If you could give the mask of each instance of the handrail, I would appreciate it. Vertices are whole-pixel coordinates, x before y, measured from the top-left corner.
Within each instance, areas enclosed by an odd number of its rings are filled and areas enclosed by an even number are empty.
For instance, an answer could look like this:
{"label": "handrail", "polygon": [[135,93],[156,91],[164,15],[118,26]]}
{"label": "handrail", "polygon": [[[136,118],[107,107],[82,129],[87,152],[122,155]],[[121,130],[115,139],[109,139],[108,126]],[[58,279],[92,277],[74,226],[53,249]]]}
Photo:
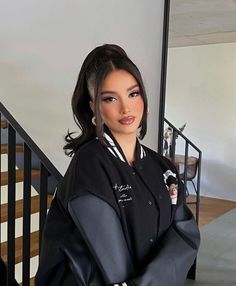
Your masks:
{"label": "handrail", "polygon": [[182,178],[181,178],[184,184],[184,190],[185,194],[188,194],[187,183],[189,181],[188,174],[188,170],[189,166],[188,162],[189,156],[189,146],[193,146],[192,147],[198,154],[198,158],[196,158],[197,178],[197,184],[196,188],[194,184],[192,178],[191,181],[194,187],[194,189],[196,193],[196,200],[194,201],[188,202],[186,203],[195,204],[196,206],[196,212],[195,214],[197,223],[199,223],[199,214],[200,192],[201,171],[202,151],[192,142],[177,128],[168,120],[165,117],[164,122],[168,124],[168,126],[172,128],[173,131],[172,136],[171,145],[171,149],[169,153],[169,157],[173,163],[173,164],[177,164],[179,162],[175,162],[176,157],[175,148],[177,135],[183,138],[185,142],[185,144],[184,159],[182,163],[184,167],[184,171],[182,174]]}
{"label": "handrail", "polygon": [[[32,185],[37,192],[34,197],[37,196],[38,207],[33,212],[38,212],[39,216],[36,222],[39,226],[36,239],[38,241],[34,248],[34,252],[31,256],[35,256],[35,247],[37,247],[37,254],[39,255],[42,234],[49,204],[52,197],[51,193],[54,192],[56,185],[62,176],[53,164],[34,142],[31,138],[18,123],[0,101],[0,121],[3,120],[8,123],[4,125],[1,124],[0,133],[0,145],[7,143],[8,149],[7,155],[8,159],[7,165],[8,171],[1,173],[1,163],[0,165],[0,215],[2,207],[1,203],[2,185],[8,185],[7,192],[7,202],[6,206],[7,214],[6,218],[7,226],[5,232],[8,236],[3,241],[1,237],[1,232],[2,228],[0,228],[0,243],[7,242],[7,246],[4,251],[4,256],[1,252],[2,247],[0,247],[0,265],[4,271],[4,276],[6,279],[6,285],[18,285],[22,280],[22,285],[26,286],[30,286],[30,276],[31,268],[30,264],[31,254],[31,234],[30,227],[32,223],[31,213],[32,197]],[[17,216],[16,207],[16,184],[19,180],[23,182],[22,194],[23,207],[21,217],[23,218],[22,235],[22,239],[23,243],[20,247],[22,255],[22,272],[18,282],[16,280],[15,266],[17,262],[15,249],[16,241],[15,243],[16,231],[16,220]],[[18,154],[16,147],[18,143],[17,140],[21,143],[23,152]],[[17,178],[18,171],[20,171],[21,176]],[[16,171],[16,166],[20,168]],[[0,163],[1,161],[1,153],[0,155]],[[4,178],[1,177],[4,173]]]}
{"label": "handrail", "polygon": [[[185,136],[182,133],[179,129],[178,129],[165,118],[164,119],[164,123],[167,123],[170,128],[172,128],[172,133],[171,148],[169,151],[169,156],[172,161],[174,165],[179,165],[179,162],[176,162],[176,156],[177,158],[175,151],[176,140],[178,136],[182,137],[185,141],[185,144],[184,159],[182,162],[184,166],[184,172],[182,173],[181,180],[183,182],[184,186],[184,192],[187,196],[184,196],[185,202],[188,204],[194,204],[196,207],[195,212],[195,216],[197,224],[199,223],[200,199],[200,187],[201,167],[202,153],[200,149],[192,142]],[[188,175],[188,171],[190,167],[188,162],[189,158],[189,146],[193,146],[192,147],[197,153],[198,151],[198,159],[197,157],[195,163],[194,167],[197,168],[197,172],[196,172],[194,177],[195,177],[197,173],[197,180],[196,187],[193,181],[193,177],[189,177]],[[187,181],[191,181],[193,185],[196,194],[196,198],[195,200],[187,201],[186,198],[188,196]],[[195,260],[188,273],[188,278],[193,279],[195,280],[196,274],[196,260]],[[163,149],[162,147],[162,151],[164,151]]]}
{"label": "handrail", "polygon": [[175,165],[175,159],[176,155],[175,150],[176,138],[176,134],[181,137],[185,140],[184,164],[184,171],[182,175],[182,180],[184,184],[184,188],[185,194],[188,194],[187,186],[188,176],[187,177],[189,150],[189,145],[191,145],[193,149],[197,152],[198,152],[198,156],[196,164],[197,164],[197,184],[196,188],[195,186],[192,180],[191,180],[193,184],[196,194],[196,199],[194,202],[190,202],[190,204],[195,204],[196,206],[196,212],[195,214],[197,223],[199,223],[199,216],[200,196],[200,185],[201,171],[202,151],[184,135],[183,135],[181,131],[172,124],[171,124],[165,117],[164,122],[168,124],[168,126],[172,128],[173,132],[172,139],[171,147],[171,151],[169,155],[171,160]]}
{"label": "handrail", "polygon": [[0,111],[6,119],[7,121],[11,123],[11,125],[17,132],[25,142],[27,142],[28,147],[36,154],[39,159],[39,160],[43,162],[45,167],[47,168],[51,175],[52,175],[58,180],[60,180],[62,177],[61,173],[60,173],[52,163],[47,157],[35,143],[31,138],[19,124],[5,107],[0,101]]}
{"label": "handrail", "polygon": [[174,131],[175,129],[176,134],[177,132],[178,134],[179,135],[193,147],[197,151],[201,153],[201,150],[192,142],[184,135],[183,134],[179,129],[178,129],[171,123],[165,118],[164,117],[164,122],[166,122]]}

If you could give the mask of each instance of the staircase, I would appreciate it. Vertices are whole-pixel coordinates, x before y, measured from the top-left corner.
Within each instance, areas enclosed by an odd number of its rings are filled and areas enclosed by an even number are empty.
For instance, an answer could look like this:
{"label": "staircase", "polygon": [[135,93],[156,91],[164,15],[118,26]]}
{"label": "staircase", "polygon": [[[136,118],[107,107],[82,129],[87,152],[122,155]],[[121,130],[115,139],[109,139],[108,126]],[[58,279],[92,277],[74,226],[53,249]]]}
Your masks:
{"label": "staircase", "polygon": [[0,233],[0,277],[2,286],[21,285],[25,286],[34,285],[34,278],[38,265],[40,246],[40,240],[48,208],[50,205],[57,182],[61,179],[61,175],[48,159],[25,132],[0,102],[0,121],[1,125],[0,132],[0,147],[0,220],[1,224]]}

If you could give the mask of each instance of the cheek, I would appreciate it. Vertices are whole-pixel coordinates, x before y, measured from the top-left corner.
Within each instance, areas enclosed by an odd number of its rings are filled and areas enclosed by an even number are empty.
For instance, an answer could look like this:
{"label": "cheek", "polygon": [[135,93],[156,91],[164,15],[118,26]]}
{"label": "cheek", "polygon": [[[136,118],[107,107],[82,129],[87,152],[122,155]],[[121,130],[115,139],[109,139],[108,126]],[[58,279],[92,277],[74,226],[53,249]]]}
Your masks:
{"label": "cheek", "polygon": [[101,108],[101,115],[104,121],[105,120],[109,120],[113,118],[114,116],[114,111],[112,107],[107,105],[102,105]]}
{"label": "cheek", "polygon": [[141,114],[139,115],[143,115],[144,107],[144,103],[142,98],[140,98],[140,99],[136,101],[133,107],[135,108],[133,109],[139,113]]}

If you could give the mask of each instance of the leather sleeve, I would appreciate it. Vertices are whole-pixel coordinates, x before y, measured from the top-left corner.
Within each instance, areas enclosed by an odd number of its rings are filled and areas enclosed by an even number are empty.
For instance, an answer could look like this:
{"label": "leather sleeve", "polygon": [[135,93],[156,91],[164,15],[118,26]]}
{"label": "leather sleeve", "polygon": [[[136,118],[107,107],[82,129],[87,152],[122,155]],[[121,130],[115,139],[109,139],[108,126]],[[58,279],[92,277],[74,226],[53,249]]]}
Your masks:
{"label": "leather sleeve", "polygon": [[35,286],[81,286],[104,286],[104,281],[97,266],[86,245],[78,229],[74,227],[74,225],[67,213],[65,213],[56,197],[54,197],[47,217],[43,233],[43,238],[41,244],[41,250],[38,269],[35,278]]}
{"label": "leather sleeve", "polygon": [[200,235],[198,227],[192,214],[185,204],[181,204],[176,211],[175,219],[167,232],[162,238],[155,257],[151,262],[144,270],[142,275],[127,283],[128,285],[147,286],[145,285],[154,286],[180,286],[184,285],[187,275],[189,269],[192,265],[196,257],[200,242]]}
{"label": "leather sleeve", "polygon": [[170,228],[162,238],[155,257],[147,266],[141,275],[132,279],[128,279],[134,276],[134,269],[131,257],[124,236],[121,224],[118,216],[111,206],[102,200],[92,195],[78,197],[69,203],[69,212],[84,239],[100,270],[107,285],[164,286],[182,286],[185,280],[189,269],[195,260],[200,242],[200,236],[198,227],[192,214],[185,204],[180,204],[176,211],[174,220]]}
{"label": "leather sleeve", "polygon": [[107,285],[122,281],[124,281],[133,275],[133,264],[127,245],[123,232],[120,220],[116,212],[109,204],[95,196],[91,195],[85,195],[87,196],[78,197],[69,202],[68,210],[75,224],[79,230],[96,262]]}

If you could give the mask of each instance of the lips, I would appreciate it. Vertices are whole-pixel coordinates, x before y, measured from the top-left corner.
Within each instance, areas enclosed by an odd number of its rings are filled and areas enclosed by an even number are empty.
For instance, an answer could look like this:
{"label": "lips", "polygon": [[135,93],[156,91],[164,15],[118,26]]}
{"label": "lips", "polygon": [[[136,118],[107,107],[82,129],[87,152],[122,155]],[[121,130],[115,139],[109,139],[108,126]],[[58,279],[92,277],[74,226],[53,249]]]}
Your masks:
{"label": "lips", "polygon": [[133,116],[126,116],[128,117],[124,117],[118,121],[120,122],[120,123],[124,125],[129,125],[133,123],[135,119],[135,117]]}

